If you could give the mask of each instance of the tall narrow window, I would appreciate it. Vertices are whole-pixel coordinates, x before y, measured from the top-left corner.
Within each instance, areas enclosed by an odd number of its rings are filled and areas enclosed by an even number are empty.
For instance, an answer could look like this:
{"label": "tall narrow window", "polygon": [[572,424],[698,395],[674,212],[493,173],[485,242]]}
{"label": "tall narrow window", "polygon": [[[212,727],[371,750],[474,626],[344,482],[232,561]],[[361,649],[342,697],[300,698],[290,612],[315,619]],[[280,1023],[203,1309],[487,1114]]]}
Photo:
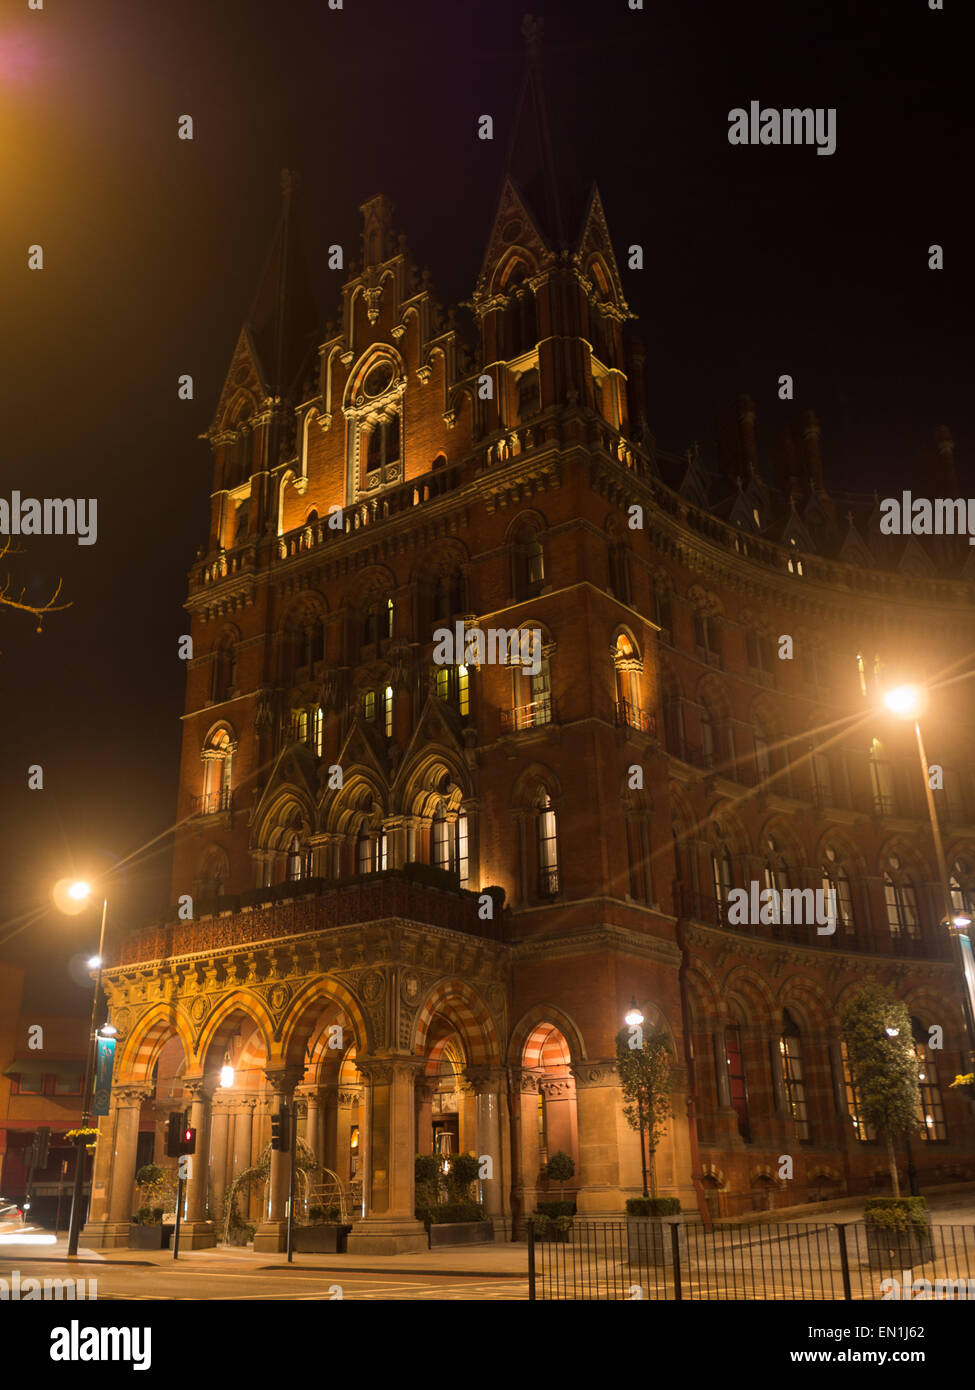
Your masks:
{"label": "tall narrow window", "polygon": [[856,655],[856,659],[858,678],[861,694],[865,697],[867,694],[867,686],[865,662],[862,653],[858,652]]}
{"label": "tall narrow window", "polygon": [[746,1143],[751,1141],[747,1088],[744,1066],[740,1026],[734,1024],[727,1027],[725,1031],[725,1040],[728,1071],[728,1078],[732,1104],[737,1116],[739,1133]]}
{"label": "tall narrow window", "polygon": [[470,710],[469,687],[469,671],[467,665],[461,665],[457,668],[458,682],[458,711],[462,717],[469,715]]}
{"label": "tall narrow window", "polygon": [[771,765],[767,732],[764,723],[757,717],[754,722],[754,742],[756,771],[759,778],[765,781],[771,774]]}
{"label": "tall narrow window", "polygon": [[800,1142],[807,1142],[811,1138],[807,1107],[804,1074],[801,1053],[799,1030],[788,1010],[783,1010],[783,1031],[779,1041],[779,1045],[783,1076],[789,1107],[798,1130]]}
{"label": "tall narrow window", "polygon": [[539,880],[539,897],[555,897],[559,890],[559,862],[556,812],[547,793],[543,793],[537,804],[537,825]]}
{"label": "tall narrow window", "polygon": [[917,939],[920,935],[918,909],[916,892],[913,882],[906,876],[902,876],[895,880],[889,872],[884,873],[885,906],[890,936],[895,939]]}
{"label": "tall narrow window", "polygon": [[703,764],[705,768],[710,769],[714,766],[715,741],[714,727],[710,711],[705,706],[701,715],[700,726]]}
{"label": "tall narrow window", "polygon": [[386,621],[385,625],[386,627],[385,636],[390,639],[393,637],[394,621],[394,603],[392,598],[389,598],[386,603],[385,615]]}
{"label": "tall narrow window", "polygon": [[718,913],[718,920],[723,921],[726,915],[729,897],[732,886],[732,871],[730,855],[726,849],[719,853],[712,851],[712,878],[715,901]]}
{"label": "tall narrow window", "polygon": [[466,812],[462,811],[458,814],[456,826],[456,866],[459,874],[461,886],[466,886],[469,879],[469,847],[468,820]]}
{"label": "tall narrow window", "polygon": [[286,860],[286,872],[288,881],[296,881],[309,876],[310,872],[310,852],[302,846],[299,838],[296,833],[290,840]]}
{"label": "tall narrow window", "polygon": [[844,1040],[841,1044],[841,1051],[847,1110],[857,1138],[861,1143],[874,1142],[877,1137],[876,1130],[863,1118],[861,1096],[854,1080],[846,1043]]}
{"label": "tall narrow window", "polygon": [[357,874],[371,874],[374,869],[374,847],[372,838],[364,828],[359,835],[357,843]]}
{"label": "tall narrow window", "polygon": [[653,620],[660,629],[660,640],[669,644],[672,643],[673,622],[672,617],[671,601],[669,593],[655,583],[653,593]]}
{"label": "tall narrow window", "polygon": [[849,876],[845,869],[836,862],[836,851],[828,846],[826,851],[827,861],[822,866],[822,886],[825,898],[827,917],[827,924],[832,933],[840,932],[852,935],[855,931],[854,909],[851,884]]}
{"label": "tall narrow window", "polygon": [[384,730],[386,737],[391,737],[393,732],[393,690],[391,686],[387,686],[384,691],[383,704],[384,702]]}
{"label": "tall narrow window", "polygon": [[375,692],[370,690],[363,693],[363,717],[368,722],[375,722],[376,706]]}
{"label": "tall narrow window", "polygon": [[918,1063],[918,1076],[919,1098],[918,1119],[922,1139],[926,1142],[943,1142],[948,1138],[944,1114],[943,1100],[935,1061],[931,1051],[927,1046],[928,1034],[918,1019],[912,1016],[911,1023],[914,1048]]}
{"label": "tall narrow window", "polygon": [[874,811],[881,815],[892,815],[896,813],[896,806],[891,766],[886,756],[884,746],[878,739],[873,739],[870,748],[869,760],[873,797]]}
{"label": "tall narrow window", "polygon": [[819,806],[830,806],[834,805],[831,769],[828,755],[821,753],[814,753],[811,760],[812,764],[812,782],[813,800]]}
{"label": "tall narrow window", "polygon": [[440,801],[435,810],[431,826],[431,861],[433,866],[446,870],[450,868],[449,840],[449,829],[444,804]]}
{"label": "tall narrow window", "polygon": [[540,541],[535,537],[527,544],[525,553],[526,567],[526,581],[529,586],[541,585],[544,580],[544,560],[543,549]]}
{"label": "tall narrow window", "polygon": [[316,709],[314,715],[314,749],[317,757],[323,756],[324,738],[324,709],[320,704]]}

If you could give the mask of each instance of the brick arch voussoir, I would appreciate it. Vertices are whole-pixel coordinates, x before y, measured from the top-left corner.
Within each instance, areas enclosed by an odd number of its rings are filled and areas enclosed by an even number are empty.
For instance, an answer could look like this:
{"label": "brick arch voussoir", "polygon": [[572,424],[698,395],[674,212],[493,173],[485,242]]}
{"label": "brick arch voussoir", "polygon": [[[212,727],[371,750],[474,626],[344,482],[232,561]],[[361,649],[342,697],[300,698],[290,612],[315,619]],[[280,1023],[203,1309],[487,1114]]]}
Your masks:
{"label": "brick arch voussoir", "polygon": [[205,1019],[194,1054],[195,1070],[205,1071],[208,1056],[212,1053],[218,1057],[217,1066],[242,1014],[256,1026],[264,1043],[267,1060],[271,1058],[273,1021],[261,997],[247,988],[239,988],[226,998],[220,1001]]}
{"label": "brick arch voussoir", "polygon": [[411,1036],[411,1049],[416,1056],[424,1055],[434,1015],[440,1013],[454,1024],[464,1046],[469,1065],[501,1065],[502,1050],[493,1019],[486,1004],[471,986],[454,978],[447,978],[434,985],[418,1009]]}
{"label": "brick arch voussoir", "polygon": [[336,979],[326,977],[310,981],[298,991],[290,1002],[280,1025],[280,1039],[275,1045],[277,1058],[288,1066],[298,1066],[303,1064],[309,1042],[319,1027],[322,1011],[329,1005],[337,1005],[350,1020],[357,1057],[363,1055],[373,1044],[368,1018],[359,1000],[348,987]]}
{"label": "brick arch voussoir", "polygon": [[516,1067],[537,1067],[539,1062],[529,1060],[524,1051],[533,1033],[540,1025],[549,1024],[557,1029],[565,1038],[572,1062],[587,1060],[587,1053],[581,1030],[569,1014],[557,1006],[543,1003],[534,1006],[521,1017],[513,1028],[508,1048],[508,1065]]}
{"label": "brick arch voussoir", "polygon": [[150,1079],[154,1063],[165,1045],[174,1037],[179,1037],[188,1069],[195,1057],[191,1027],[188,1018],[178,1009],[170,1004],[161,1003],[143,1015],[123,1041],[114,1068],[114,1084],[144,1083]]}

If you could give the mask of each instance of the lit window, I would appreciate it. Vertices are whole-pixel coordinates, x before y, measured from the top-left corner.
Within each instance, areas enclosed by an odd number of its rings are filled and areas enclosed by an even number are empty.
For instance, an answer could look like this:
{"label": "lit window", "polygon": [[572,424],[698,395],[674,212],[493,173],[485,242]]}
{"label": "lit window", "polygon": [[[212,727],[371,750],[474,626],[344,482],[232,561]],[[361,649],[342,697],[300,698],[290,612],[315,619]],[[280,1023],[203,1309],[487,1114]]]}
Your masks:
{"label": "lit window", "polygon": [[393,690],[391,686],[386,686],[384,693],[384,727],[386,737],[391,737],[393,732]]}
{"label": "lit window", "polygon": [[806,1099],[804,1074],[801,1056],[799,1029],[787,1010],[783,1010],[784,1024],[783,1033],[779,1040],[779,1044],[783,1075],[789,1107],[798,1129],[800,1141],[805,1143],[811,1138]]}
{"label": "lit window", "polygon": [[918,1121],[922,1139],[926,1142],[944,1141],[948,1138],[944,1115],[943,1100],[934,1058],[927,1044],[927,1034],[919,1020],[912,1016],[911,1022],[915,1053],[918,1063],[918,1082],[919,1094]]}
{"label": "lit window", "polygon": [[736,1025],[729,1025],[725,1031],[725,1038],[728,1078],[732,1104],[737,1116],[739,1133],[744,1142],[750,1142],[750,1122],[746,1081],[740,1027]]}
{"label": "lit window", "polygon": [[858,652],[856,657],[858,676],[862,696],[867,696],[867,690],[866,673],[864,659],[862,653]]}
{"label": "lit window", "polygon": [[889,931],[892,938],[899,939],[906,937],[916,940],[920,934],[916,890],[910,879],[905,877],[895,882],[890,873],[884,872],[884,883],[885,905]]}
{"label": "lit window", "polygon": [[372,723],[375,718],[375,691],[365,691],[363,697],[363,716],[366,721]]}
{"label": "lit window", "polygon": [[538,809],[537,822],[539,875],[539,897],[553,897],[559,892],[559,870],[557,824],[556,814],[549,796],[543,793],[537,804]]}
{"label": "lit window", "polygon": [[321,757],[323,753],[324,733],[324,711],[322,706],[318,706],[315,711],[314,720],[314,747],[316,755]]}
{"label": "lit window", "polygon": [[841,1041],[841,1054],[847,1110],[858,1140],[864,1143],[876,1141],[877,1135],[875,1128],[867,1122],[862,1113],[862,1103],[859,1089],[854,1083],[846,1041]]}
{"label": "lit window", "polygon": [[469,699],[469,673],[466,665],[461,665],[457,668],[458,674],[458,705],[459,713],[463,716],[468,715],[470,710]]}

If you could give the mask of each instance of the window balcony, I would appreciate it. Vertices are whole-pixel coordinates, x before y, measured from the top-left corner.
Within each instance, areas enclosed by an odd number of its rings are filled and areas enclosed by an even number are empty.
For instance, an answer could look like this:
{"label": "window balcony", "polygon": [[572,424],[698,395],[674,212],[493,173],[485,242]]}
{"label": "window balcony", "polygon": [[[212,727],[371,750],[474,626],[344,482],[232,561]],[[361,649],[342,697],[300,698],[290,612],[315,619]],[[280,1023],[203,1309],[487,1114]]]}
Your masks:
{"label": "window balcony", "polygon": [[518,732],[554,723],[556,714],[555,705],[550,695],[513,709],[501,711],[501,728],[503,733]]}
{"label": "window balcony", "polygon": [[207,793],[192,798],[192,814],[203,815],[232,811],[233,807],[233,793],[231,789],[226,788]]}
{"label": "window balcony", "polygon": [[652,736],[656,733],[655,717],[653,713],[642,709],[628,701],[617,701],[615,706],[616,712],[616,722],[618,726],[634,728]]}

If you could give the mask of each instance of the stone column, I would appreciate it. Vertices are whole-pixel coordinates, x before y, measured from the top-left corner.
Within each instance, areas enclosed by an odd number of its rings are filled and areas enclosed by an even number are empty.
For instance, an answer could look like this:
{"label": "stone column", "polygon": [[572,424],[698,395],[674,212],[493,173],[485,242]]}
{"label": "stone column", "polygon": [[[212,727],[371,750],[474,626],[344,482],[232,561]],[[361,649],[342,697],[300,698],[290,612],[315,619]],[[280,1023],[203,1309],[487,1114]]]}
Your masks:
{"label": "stone column", "polygon": [[255,1234],[254,1251],[282,1251],[286,1248],[287,1205],[290,1182],[290,1167],[295,1139],[294,1110],[294,1091],[304,1075],[304,1068],[273,1068],[264,1070],[271,1092],[271,1117],[288,1110],[292,1122],[287,1127],[289,1131],[289,1145],[287,1151],[272,1150],[270,1157],[269,1196],[268,1209]]}
{"label": "stone column", "polygon": [[212,1217],[219,1235],[223,1229],[223,1202],[227,1179],[229,1127],[232,1098],[226,1094],[214,1098],[211,1104],[211,1126],[209,1166],[210,1170],[210,1198]]}
{"label": "stone column", "polygon": [[[623,1115],[615,1059],[595,1059],[570,1065],[576,1085],[579,1149],[579,1185],[577,1193],[577,1212],[589,1216],[620,1215],[623,1211],[627,1187],[633,1187],[635,1192],[642,1190],[638,1133],[629,1128]],[[637,1173],[635,1185],[630,1181],[634,1167]],[[635,1145],[635,1164],[632,1151]]]}
{"label": "stone column", "polygon": [[432,1100],[437,1088],[438,1077],[418,1074],[414,1081],[416,1152],[423,1154],[431,1154],[433,1150],[432,1119]]}
{"label": "stone column", "polygon": [[[154,1094],[151,1085],[123,1084],[113,1087],[111,1113],[100,1120],[93,1178],[91,1210],[79,1244],[92,1248],[116,1248],[128,1246],[131,1230],[131,1216],[134,1209],[134,1184],[140,1116],[143,1102]],[[86,1161],[88,1156],[82,1150],[78,1160]]]}
{"label": "stone column", "polygon": [[189,1158],[189,1175],[184,1189],[185,1216],[181,1225],[180,1244],[184,1249],[211,1248],[216,1244],[216,1226],[207,1216],[207,1198],[209,1185],[210,1121],[210,1102],[219,1080],[219,1073],[209,1075],[183,1076],[184,1097],[189,1103],[189,1125],[196,1130],[195,1153]]}
{"label": "stone column", "polygon": [[319,1087],[321,1148],[319,1156],[322,1166],[338,1174],[336,1149],[337,1133],[337,1113],[338,1091],[337,1083],[325,1083]]}
{"label": "stone column", "polygon": [[365,1217],[354,1225],[349,1237],[348,1248],[350,1254],[393,1254],[427,1249],[426,1233],[414,1214],[414,1185],[415,1125],[413,1083],[415,1075],[424,1065],[421,1059],[395,1055],[387,1058],[359,1060],[358,1065],[365,1081],[365,1103],[368,1146],[364,1176]]}
{"label": "stone column", "polygon": [[235,1100],[235,1118],[233,1144],[232,1177],[236,1178],[251,1165],[252,1129],[256,1098],[252,1097],[242,1097]]}
{"label": "stone column", "polygon": [[[352,1125],[352,1110],[357,1101],[362,1108],[361,1091],[357,1088],[337,1088],[335,1171],[344,1184],[350,1181],[350,1144]],[[360,1125],[360,1140],[362,1130]]]}
{"label": "stone column", "polygon": [[306,1119],[304,1141],[312,1153],[317,1164],[322,1164],[321,1119],[321,1097],[320,1088],[313,1086],[306,1091]]}
{"label": "stone column", "polygon": [[511,1088],[514,1129],[512,1148],[513,1161],[512,1202],[512,1213],[520,1235],[524,1230],[524,1221],[535,1209],[540,1158],[538,1139],[537,1108],[539,1092],[539,1074],[518,1067],[511,1072]]}
{"label": "stone column", "polygon": [[480,1187],[486,1215],[497,1223],[502,1221],[502,1194],[508,1179],[508,1162],[501,1149],[501,1102],[503,1074],[500,1068],[472,1067],[466,1070],[467,1079],[473,1087],[475,1098],[475,1150],[479,1160],[490,1158],[492,1177],[481,1180]]}

